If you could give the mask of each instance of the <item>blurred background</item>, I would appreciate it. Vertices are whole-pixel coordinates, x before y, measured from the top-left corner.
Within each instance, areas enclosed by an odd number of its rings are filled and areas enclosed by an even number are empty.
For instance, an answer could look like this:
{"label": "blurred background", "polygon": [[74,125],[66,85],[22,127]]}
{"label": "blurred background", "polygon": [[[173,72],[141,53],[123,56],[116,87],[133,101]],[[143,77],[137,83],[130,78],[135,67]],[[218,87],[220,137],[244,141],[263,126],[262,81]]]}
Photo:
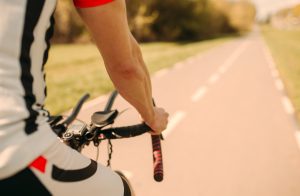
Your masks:
{"label": "blurred background", "polygon": [[[139,196],[157,195],[226,196],[300,196],[300,155],[299,151],[300,89],[300,0],[137,0],[126,0],[127,4],[129,26],[133,34],[140,43],[144,58],[152,76],[153,92],[158,104],[166,108],[170,113],[170,123],[165,133],[166,141],[162,144],[165,160],[165,181],[159,184],[152,181],[152,162],[149,135],[132,140],[115,142],[114,168],[124,170]],[[62,113],[71,109],[82,95],[87,92],[91,94],[93,101],[87,104],[79,118],[89,122],[90,115],[104,106],[108,94],[113,88],[98,51],[76,12],[70,0],[59,0],[55,15],[56,21],[56,28],[49,60],[46,66],[48,89],[47,107],[52,114]],[[126,115],[122,115],[123,123],[136,123],[138,119],[131,111]],[[129,107],[123,100],[118,100],[117,107],[123,110]],[[93,158],[95,152],[95,148],[84,152]]]}
{"label": "blurred background", "polygon": [[[271,43],[289,38],[296,42],[299,31],[300,4],[298,0],[281,1],[277,0],[196,0],[185,1],[173,0],[158,1],[154,0],[149,1],[143,0],[127,0],[127,4],[129,24],[131,30],[136,39],[140,42],[147,65],[152,73],[165,67],[171,66],[178,62],[224,42],[252,31],[257,22],[263,29],[264,36],[272,48],[283,47],[280,43]],[[112,90],[112,85],[109,81],[108,77],[103,70],[102,62],[90,36],[75,10],[70,0],[60,0],[55,14],[56,22],[55,35],[52,41],[54,45],[51,50],[50,57],[47,67],[48,96],[47,105],[51,112],[56,114],[70,109],[81,94],[88,91],[95,97],[108,92]],[[297,86],[295,81],[288,85],[288,91],[298,112],[300,109],[300,94],[296,92]],[[76,65],[76,70],[67,73],[65,71]],[[293,46],[285,44],[285,49],[289,49],[296,50]],[[66,97],[66,103],[62,103],[59,97]],[[279,57],[275,61],[282,61],[287,60]],[[59,72],[65,72],[63,76],[57,76]],[[97,82],[89,82],[88,86],[82,85],[89,81]],[[299,70],[299,66],[294,66],[293,69]],[[54,86],[68,87],[58,89]],[[289,70],[291,74],[295,74],[294,70]],[[88,63],[89,70],[84,69]]]}
{"label": "blurred background", "polygon": [[[152,73],[160,69],[174,64],[198,53],[202,50],[207,49],[237,36],[243,35],[251,30],[255,21],[256,11],[255,5],[249,1],[204,0],[183,1],[179,0],[152,1],[138,0],[127,0],[128,18],[130,28],[133,34],[139,42],[143,43],[141,46],[147,64]],[[48,107],[52,112],[56,113],[65,111],[71,107],[81,94],[88,91],[94,97],[100,94],[108,92],[112,90],[112,84],[108,81],[108,77],[103,69],[103,65],[99,67],[100,60],[99,55],[84,25],[77,14],[71,0],[60,0],[55,14],[56,24],[55,35],[52,41],[56,45],[51,49],[50,58],[47,66],[48,92]],[[66,103],[62,103],[60,97],[65,97],[68,96]],[[76,69],[71,72],[65,71],[76,65]],[[54,73],[60,73],[65,72],[64,76],[59,76]],[[54,86],[67,87],[58,89]],[[90,67],[86,71],[86,66]],[[89,82],[88,87],[85,82]]]}

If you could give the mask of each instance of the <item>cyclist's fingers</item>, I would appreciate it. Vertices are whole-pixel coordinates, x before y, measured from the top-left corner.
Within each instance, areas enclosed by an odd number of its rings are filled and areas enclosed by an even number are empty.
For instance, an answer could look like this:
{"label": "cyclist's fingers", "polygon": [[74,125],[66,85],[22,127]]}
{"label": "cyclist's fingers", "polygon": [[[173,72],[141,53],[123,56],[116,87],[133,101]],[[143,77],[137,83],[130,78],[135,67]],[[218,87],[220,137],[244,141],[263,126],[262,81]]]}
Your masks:
{"label": "cyclist's fingers", "polygon": [[165,126],[164,126],[151,131],[150,130],[150,134],[155,135],[159,135],[164,131],[167,129],[167,123],[168,123],[167,121]]}
{"label": "cyclist's fingers", "polygon": [[148,123],[146,122],[149,127],[154,131],[149,132],[154,135],[158,135],[167,128],[169,114],[162,108],[155,108],[155,118],[153,122]]}

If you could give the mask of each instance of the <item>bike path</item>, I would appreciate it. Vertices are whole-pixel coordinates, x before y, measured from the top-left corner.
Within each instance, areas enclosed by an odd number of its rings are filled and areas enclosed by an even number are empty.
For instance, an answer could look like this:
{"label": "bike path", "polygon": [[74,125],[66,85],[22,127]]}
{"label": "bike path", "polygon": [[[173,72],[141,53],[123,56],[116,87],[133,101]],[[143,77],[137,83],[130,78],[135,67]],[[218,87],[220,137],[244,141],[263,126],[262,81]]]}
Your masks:
{"label": "bike path", "polygon": [[[288,114],[282,100],[284,93],[276,88],[269,64],[270,63],[259,34],[257,32],[245,37],[213,49],[199,56],[196,56],[176,65],[170,69],[162,71],[153,77],[153,89],[158,105],[164,106],[170,113],[172,127],[167,132],[163,147],[165,170],[165,180],[161,183],[154,182],[152,176],[151,140],[149,134],[141,137],[113,142],[114,146],[114,151],[112,163],[113,168],[127,171],[137,195],[148,196],[152,195],[227,196],[296,196],[300,195],[300,154],[294,134],[298,128],[292,115]],[[130,109],[117,120],[119,124],[131,124],[139,122],[138,114],[132,109]],[[116,108],[125,109],[130,107],[123,99],[117,99]],[[80,116],[85,120],[96,108],[87,108]],[[102,145],[100,153],[100,159],[103,164],[106,157],[106,145]],[[95,149],[89,148],[84,152],[94,157]],[[103,108],[104,103],[100,100],[99,109]]]}

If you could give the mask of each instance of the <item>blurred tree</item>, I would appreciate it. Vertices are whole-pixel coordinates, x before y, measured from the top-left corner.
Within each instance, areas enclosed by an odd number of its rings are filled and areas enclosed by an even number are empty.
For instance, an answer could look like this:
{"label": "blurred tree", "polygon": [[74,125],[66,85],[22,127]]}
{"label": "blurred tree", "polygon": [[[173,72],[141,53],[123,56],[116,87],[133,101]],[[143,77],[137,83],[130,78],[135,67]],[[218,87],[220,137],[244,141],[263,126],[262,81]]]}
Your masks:
{"label": "blurred tree", "polygon": [[[217,35],[233,31],[229,24],[228,18],[224,11],[220,9],[220,2],[226,5],[225,1],[221,0],[216,1],[210,0],[191,0],[187,1],[177,0],[166,0],[162,1],[154,0],[149,4],[149,11],[151,14],[154,10],[159,13],[152,26],[152,30],[156,33],[157,39],[162,40],[194,40],[205,39],[213,37]],[[215,4],[219,1],[219,5]]]}
{"label": "blurred tree", "polygon": [[154,22],[158,16],[158,13],[156,12],[151,13],[153,14],[148,15],[147,12],[147,7],[145,4],[141,4],[143,5],[140,5],[135,16],[129,19],[130,23],[129,21],[130,28],[133,34],[138,40],[149,41],[153,41],[155,40],[155,36],[151,28]]}
{"label": "blurred tree", "polygon": [[211,0],[208,2],[206,2],[205,6],[202,6],[202,9],[198,9],[198,13],[199,25],[198,30],[199,34],[198,38],[203,39],[205,39],[223,34],[235,32],[235,28],[234,30],[230,25],[229,20],[227,13],[228,7],[229,7],[227,1],[223,0]]}
{"label": "blurred tree", "polygon": [[55,21],[56,25],[55,26],[54,38],[53,42],[61,42],[68,43],[73,42],[79,39],[84,35],[85,35],[85,28],[83,23],[74,8],[72,1],[68,0],[59,0],[57,6],[55,14]]}
{"label": "blurred tree", "polygon": [[198,26],[198,21],[195,20],[196,16],[195,9],[196,2],[194,1],[170,0],[166,0],[162,1],[158,0],[153,0],[149,3],[148,12],[149,14],[158,13],[158,15],[154,21],[152,25],[152,31],[156,34],[156,39],[161,40],[165,40],[169,41],[174,40],[181,39],[185,37],[190,37],[192,40],[195,36],[196,30]]}
{"label": "blurred tree", "polygon": [[256,13],[256,9],[253,3],[252,3],[248,0],[241,0],[232,4],[230,9],[229,10],[228,15],[230,19],[230,23],[232,27],[236,29],[240,32],[245,32],[251,30],[255,20]]}
{"label": "blurred tree", "polygon": [[298,17],[300,17],[300,4],[298,5],[296,5],[292,10],[292,12],[293,16]]}
{"label": "blurred tree", "polygon": [[[228,3],[228,0],[150,0],[126,0],[127,4],[128,17],[129,27],[136,38],[141,41],[165,41],[188,40],[199,40],[206,39],[227,33],[250,30],[255,18],[255,8],[249,1],[243,0],[233,3]],[[56,41],[72,42],[86,34],[83,25],[76,12],[70,0],[60,0],[58,4],[57,10],[55,15],[57,24],[55,34]]]}

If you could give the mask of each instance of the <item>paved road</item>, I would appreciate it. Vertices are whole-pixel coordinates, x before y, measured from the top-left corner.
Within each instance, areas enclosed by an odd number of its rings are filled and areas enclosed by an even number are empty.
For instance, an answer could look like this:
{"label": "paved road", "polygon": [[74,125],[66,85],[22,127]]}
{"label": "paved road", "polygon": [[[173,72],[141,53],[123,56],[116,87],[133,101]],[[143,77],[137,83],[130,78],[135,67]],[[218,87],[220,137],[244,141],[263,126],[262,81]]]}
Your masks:
{"label": "paved road", "polygon": [[[152,164],[150,136],[146,135],[138,138],[114,142],[113,168],[124,170],[132,182],[136,192],[137,196],[237,196],[300,196],[300,153],[295,135],[298,128],[293,117],[293,110],[287,98],[271,57],[257,31],[248,36],[231,42],[177,64],[172,68],[158,72],[153,78],[154,94],[157,100],[157,104],[165,107],[171,114],[169,129],[165,133],[166,139],[163,143],[165,170],[165,180],[161,183],[154,182],[152,178]],[[117,99],[117,107],[121,109],[131,108],[119,119],[118,124],[125,123],[129,124],[139,122],[138,116],[132,108],[121,99]],[[95,106],[103,108],[103,97],[86,105],[85,111],[81,114],[81,118],[88,120],[88,116],[95,110]],[[104,144],[100,153],[100,161],[105,163],[106,155]],[[90,156],[94,157],[95,153],[93,147],[84,151]]]}

